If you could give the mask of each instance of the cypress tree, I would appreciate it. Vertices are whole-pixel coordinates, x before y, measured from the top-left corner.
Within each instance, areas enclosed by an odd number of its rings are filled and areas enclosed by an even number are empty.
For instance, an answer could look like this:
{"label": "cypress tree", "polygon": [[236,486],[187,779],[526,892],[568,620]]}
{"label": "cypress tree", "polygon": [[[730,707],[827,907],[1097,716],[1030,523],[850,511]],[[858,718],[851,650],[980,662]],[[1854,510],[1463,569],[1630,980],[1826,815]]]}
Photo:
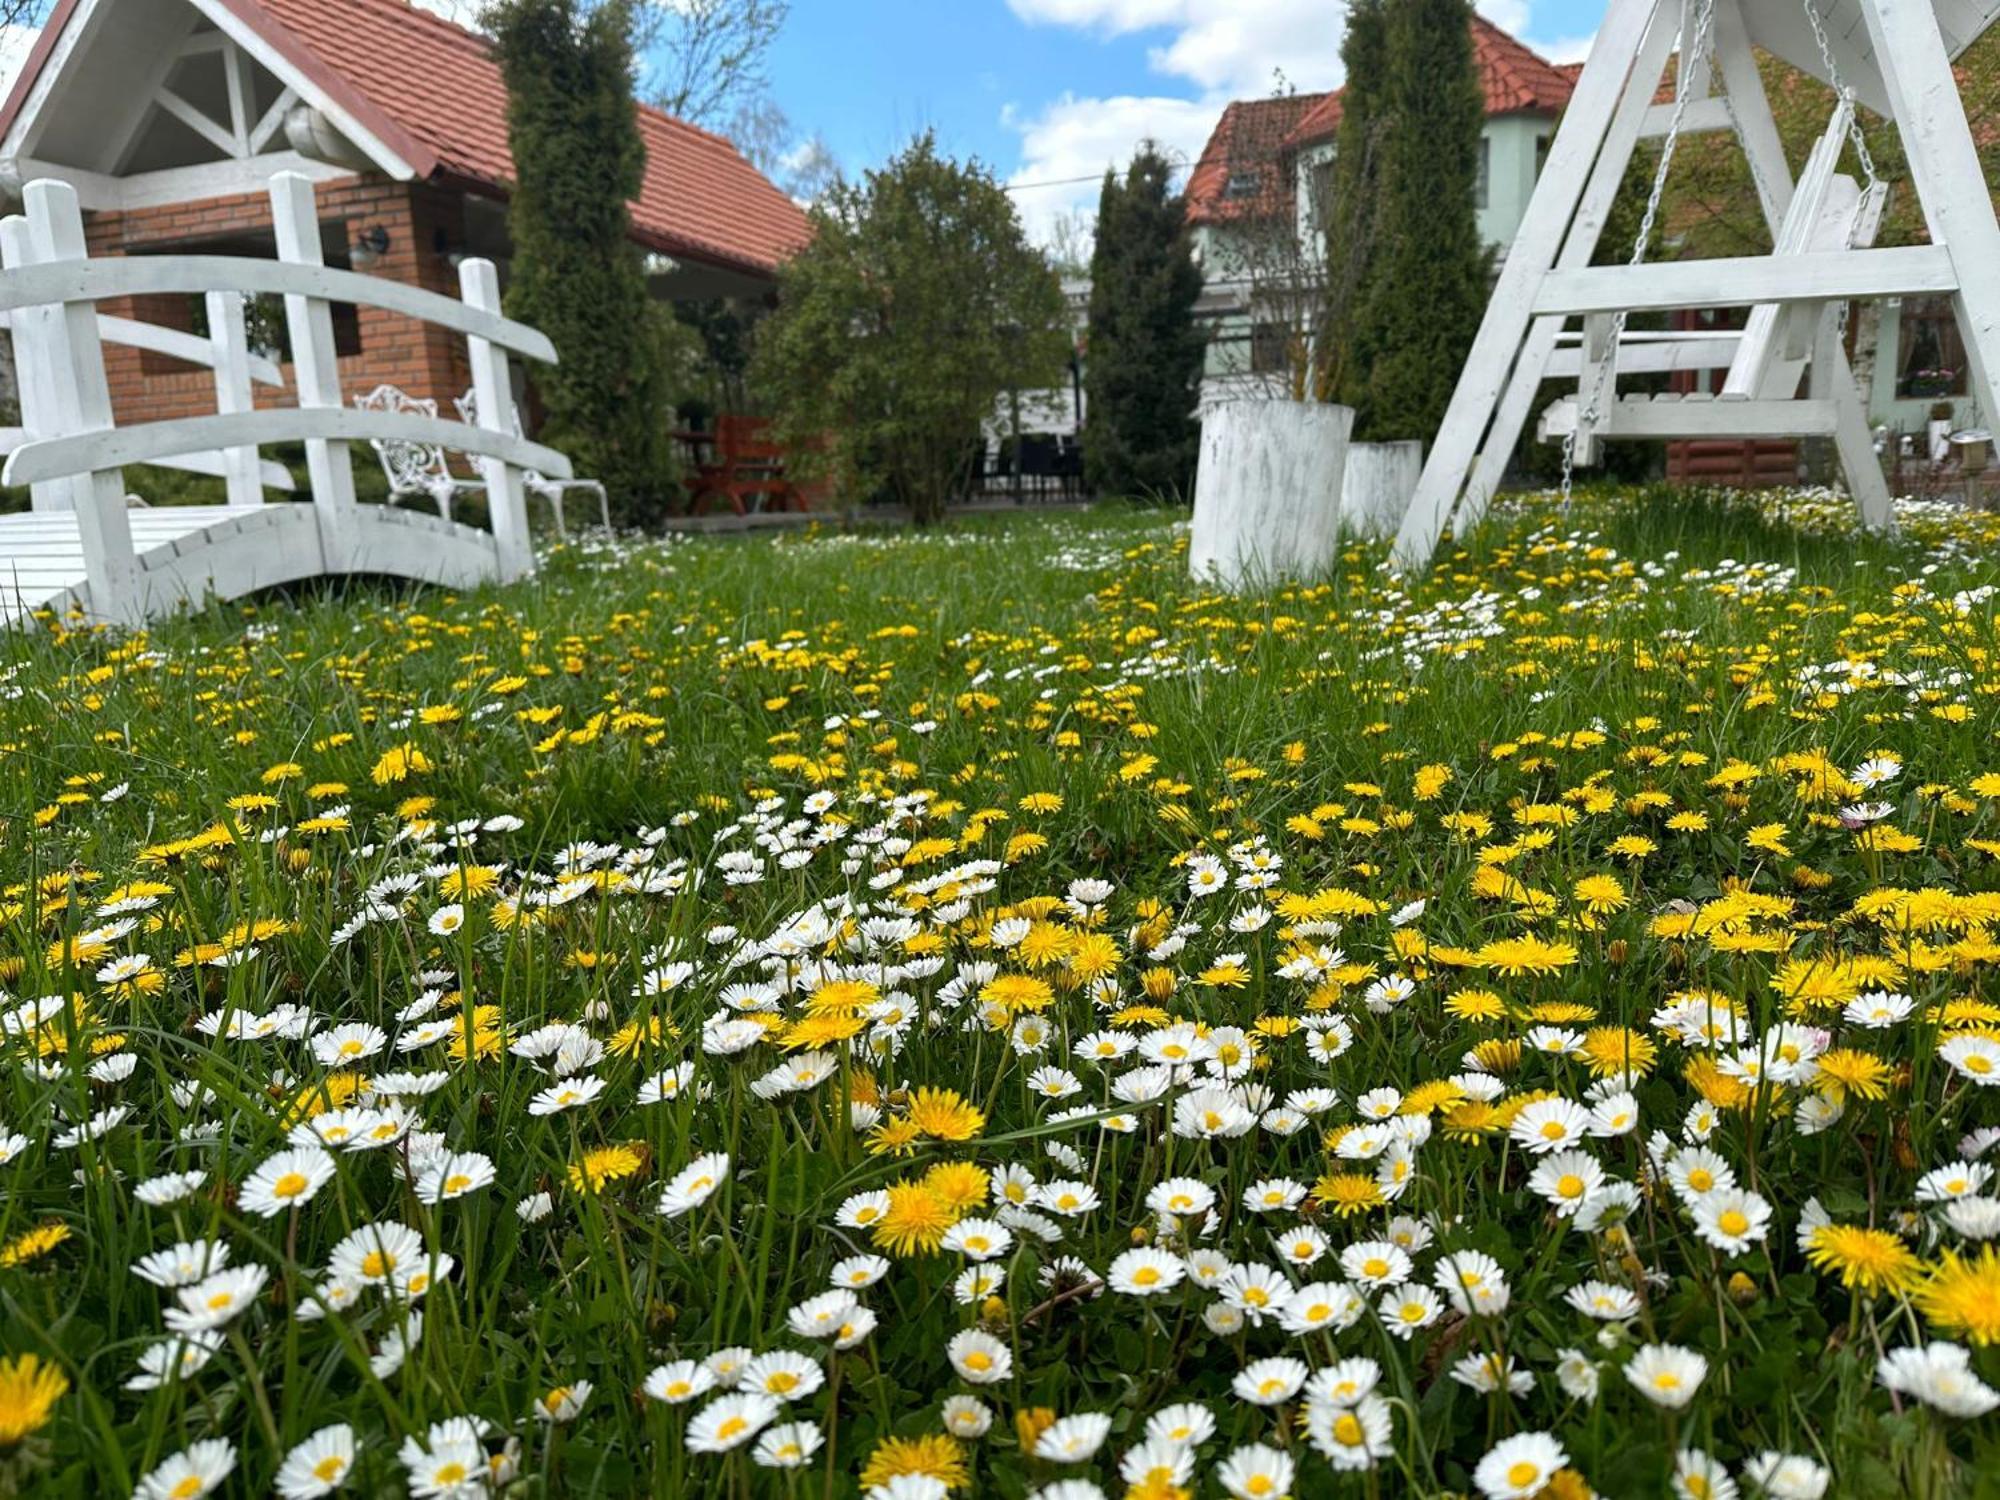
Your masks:
{"label": "cypress tree", "polygon": [[572,457],[578,472],[604,481],[615,505],[630,518],[659,513],[669,499],[673,479],[666,392],[662,311],[647,291],[642,253],[631,239],[628,202],[639,190],[646,160],[633,98],[632,0],[500,0],[487,12],[509,94],[509,134],[516,175],[508,210],[514,262],[505,300],[509,315],[541,329],[555,343],[561,363],[534,372],[545,415],[540,436]]}
{"label": "cypress tree", "polygon": [[1357,435],[1367,440],[1433,439],[1481,320],[1489,290],[1490,258],[1477,229],[1475,197],[1484,108],[1470,36],[1470,0],[1395,0],[1386,13],[1381,104],[1388,123],[1380,144],[1380,199],[1375,231],[1377,269],[1357,337],[1366,387],[1358,406]]}
{"label": "cypress tree", "polygon": [[1146,142],[1134,157],[1122,181],[1108,171],[1102,188],[1092,264],[1084,446],[1087,482],[1096,493],[1120,495],[1181,495],[1191,488],[1199,437],[1194,417],[1207,342],[1193,319],[1203,279],[1191,256],[1183,198],[1170,192],[1171,165],[1152,142]]}
{"label": "cypress tree", "polygon": [[1342,112],[1336,136],[1331,203],[1326,206],[1324,260],[1327,271],[1327,294],[1321,347],[1329,351],[1324,378],[1329,397],[1356,408],[1358,423],[1367,399],[1366,371],[1373,358],[1363,339],[1374,328],[1371,302],[1384,285],[1383,257],[1376,253],[1375,234],[1383,141],[1388,125],[1383,97],[1386,76],[1386,0],[1351,0],[1341,52],[1346,79],[1341,96]]}

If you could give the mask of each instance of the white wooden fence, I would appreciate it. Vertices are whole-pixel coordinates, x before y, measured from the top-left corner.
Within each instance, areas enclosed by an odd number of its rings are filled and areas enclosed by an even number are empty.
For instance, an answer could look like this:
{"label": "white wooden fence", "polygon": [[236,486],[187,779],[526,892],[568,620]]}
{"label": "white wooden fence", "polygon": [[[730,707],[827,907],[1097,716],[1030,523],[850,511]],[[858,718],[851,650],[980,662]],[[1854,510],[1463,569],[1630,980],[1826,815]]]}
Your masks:
{"label": "white wooden fence", "polygon": [[[460,265],[461,299],[324,265],[313,189],[306,177],[283,172],[270,185],[278,259],[183,255],[88,258],[75,190],[58,181],[32,181],[24,191],[26,215],[0,222],[0,312],[11,319],[24,400],[23,429],[0,474],[5,483],[31,485],[37,512],[73,511],[91,612],[109,619],[133,622],[167,602],[145,584],[146,560],[135,548],[122,465],[167,462],[224,476],[232,507],[259,502],[265,476],[258,449],[265,444],[305,443],[316,545],[310,562],[260,569],[254,547],[233,546],[231,563],[206,581],[221,596],[302,572],[391,572],[419,578],[464,574],[467,564],[440,571],[409,551],[422,543],[409,527],[356,502],[348,444],[372,439],[442,444],[476,458],[486,483],[491,537],[446,523],[428,528],[455,557],[491,560],[484,575],[509,580],[532,571],[522,471],[566,478],[573,472],[564,455],[518,435],[509,355],[554,362],[556,351],[544,334],[501,316],[497,274],[491,262],[473,258]],[[476,425],[404,413],[357,410],[344,401],[330,307],[335,302],[371,306],[448,328],[467,339],[478,417]],[[216,413],[117,428],[102,355],[107,338],[197,359],[216,371]],[[246,345],[242,301],[245,293],[283,296],[297,405],[257,411],[251,399],[252,375],[265,374]],[[155,293],[206,297],[211,330],[205,352],[150,328],[100,318],[95,303]],[[0,571],[9,565],[8,529],[0,526]],[[183,590],[199,570],[180,563],[174,573]],[[269,538],[299,530],[289,525],[255,529]]]}

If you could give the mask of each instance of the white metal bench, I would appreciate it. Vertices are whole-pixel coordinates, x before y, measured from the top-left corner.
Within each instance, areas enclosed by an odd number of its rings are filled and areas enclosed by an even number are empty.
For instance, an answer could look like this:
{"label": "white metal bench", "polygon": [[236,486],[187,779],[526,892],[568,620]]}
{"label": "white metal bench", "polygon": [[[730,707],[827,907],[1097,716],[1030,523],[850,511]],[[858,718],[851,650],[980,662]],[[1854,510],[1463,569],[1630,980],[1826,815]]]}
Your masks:
{"label": "white metal bench", "polygon": [[[453,503],[460,492],[483,492],[484,480],[460,477],[452,472],[445,447],[439,443],[377,438],[369,440],[388,481],[390,501],[413,498],[430,500],[441,517],[451,521]],[[414,397],[393,384],[384,384],[352,399],[356,410],[412,414],[435,420],[438,415],[435,399]]]}
{"label": "white metal bench", "polygon": [[[564,496],[570,489],[596,494],[602,525],[608,531],[612,529],[607,490],[601,482],[588,478],[553,479],[529,469],[522,477],[528,493],[539,496],[550,502],[558,537],[567,538],[564,511]],[[477,390],[466,390],[454,403],[462,420],[471,425],[478,425]],[[513,429],[518,434],[523,433],[519,407],[515,407]]]}

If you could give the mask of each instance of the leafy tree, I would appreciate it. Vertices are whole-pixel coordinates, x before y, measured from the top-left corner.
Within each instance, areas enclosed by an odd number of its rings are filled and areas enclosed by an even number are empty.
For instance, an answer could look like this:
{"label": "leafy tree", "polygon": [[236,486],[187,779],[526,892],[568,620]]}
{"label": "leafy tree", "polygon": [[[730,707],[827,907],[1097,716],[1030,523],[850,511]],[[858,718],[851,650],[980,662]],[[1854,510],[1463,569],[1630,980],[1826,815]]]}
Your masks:
{"label": "leafy tree", "polygon": [[649,296],[641,253],[631,239],[628,201],[638,193],[645,162],[632,93],[631,4],[626,0],[587,5],[580,0],[502,0],[487,12],[509,92],[509,128],[517,176],[508,210],[514,260],[506,301],[510,315],[542,329],[556,345],[561,363],[536,377],[546,416],[542,435],[574,458],[579,471],[601,479],[620,508],[634,518],[659,511],[669,499],[674,474],[666,410],[662,320],[668,315]]}
{"label": "leafy tree", "polygon": [[1153,143],[1147,141],[1135,155],[1122,181],[1107,171],[1101,194],[1091,272],[1085,456],[1088,483],[1099,494],[1182,494],[1191,485],[1200,435],[1194,413],[1207,343],[1193,316],[1204,281],[1191,256],[1183,200],[1170,191],[1171,164]]}
{"label": "leafy tree", "polygon": [[1373,271],[1355,314],[1353,402],[1357,409],[1356,435],[1366,440],[1429,439],[1435,435],[1482,317],[1489,290],[1490,258],[1477,231],[1475,195],[1484,105],[1471,46],[1469,0],[1397,0],[1386,7],[1380,109],[1390,123],[1380,137]]}
{"label": "leafy tree", "polygon": [[786,438],[857,494],[881,494],[908,506],[920,525],[940,519],[1005,391],[1047,387],[1058,380],[1067,349],[1065,310],[1057,278],[1024,236],[1012,201],[986,169],[941,157],[928,133],[859,183],[837,182],[812,209],[813,239],[781,272],[778,309],[760,328],[752,379],[775,401]]}

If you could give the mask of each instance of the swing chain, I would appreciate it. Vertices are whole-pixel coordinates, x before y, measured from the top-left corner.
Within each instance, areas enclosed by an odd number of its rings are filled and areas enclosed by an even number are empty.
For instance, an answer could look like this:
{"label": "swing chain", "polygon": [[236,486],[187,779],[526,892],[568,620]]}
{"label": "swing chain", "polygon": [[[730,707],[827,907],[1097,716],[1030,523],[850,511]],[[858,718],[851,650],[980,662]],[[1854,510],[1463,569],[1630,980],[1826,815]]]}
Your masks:
{"label": "swing chain", "polygon": [[1848,135],[1869,188],[1876,186],[1879,180],[1875,164],[1862,127],[1852,88],[1845,84],[1832,49],[1829,36],[1814,0],[1800,0],[1815,37],[1829,81],[1839,97],[1849,105]]}
{"label": "swing chain", "polygon": [[[1716,0],[1700,0],[1692,42],[1679,48],[1674,105],[1628,266],[1637,267],[1643,263],[1655,229],[1683,126],[1690,95],[1690,81],[1702,60],[1708,56],[1709,35]],[[1601,368],[1591,397],[1563,441],[1560,498],[1561,509],[1567,514],[1571,502],[1578,435],[1586,430],[1594,430],[1602,415],[1602,403],[1613,380],[1616,353],[1624,333],[1630,312],[1621,309],[1613,318],[1609,343],[1611,358]],[[1580,352],[1587,354],[1587,344]]]}

